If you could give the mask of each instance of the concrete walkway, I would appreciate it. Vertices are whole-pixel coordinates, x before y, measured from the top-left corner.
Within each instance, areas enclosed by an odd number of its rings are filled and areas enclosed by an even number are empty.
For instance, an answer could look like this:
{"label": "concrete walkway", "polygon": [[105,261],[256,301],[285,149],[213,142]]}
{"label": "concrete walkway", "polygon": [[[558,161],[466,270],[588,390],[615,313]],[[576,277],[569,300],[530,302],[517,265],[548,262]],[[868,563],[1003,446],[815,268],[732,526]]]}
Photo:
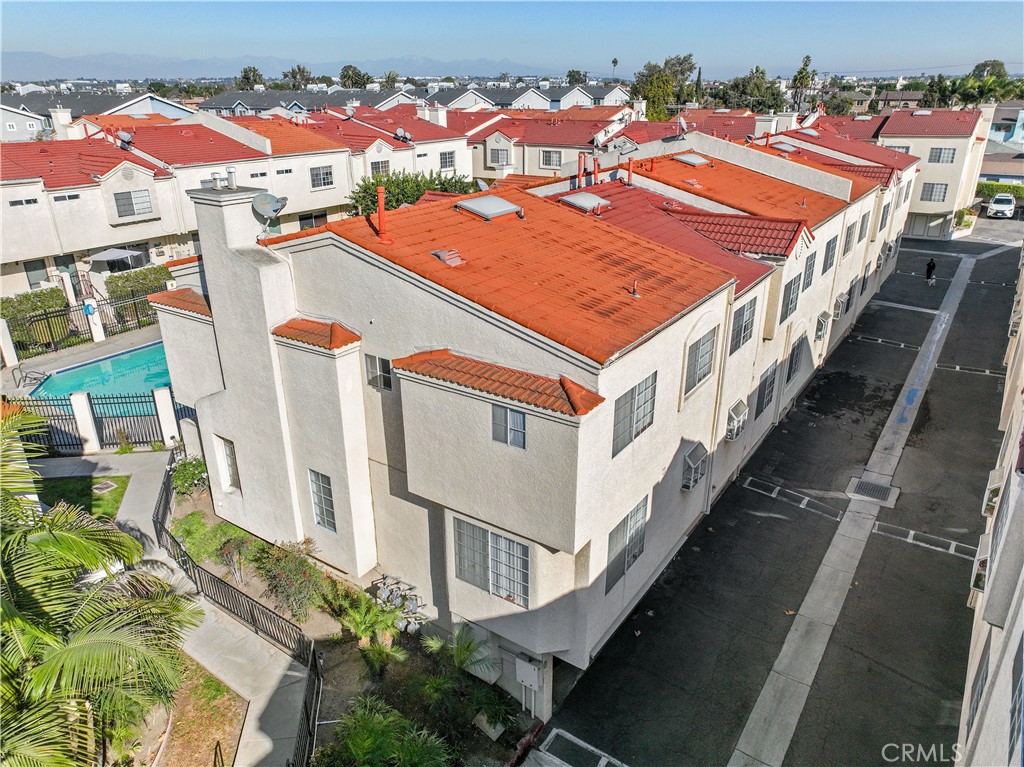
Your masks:
{"label": "concrete walkway", "polygon": [[[249,702],[234,763],[234,767],[283,767],[292,754],[300,715],[306,677],[306,668],[201,597],[197,602],[204,612],[204,622],[193,631],[184,644],[184,651]],[[143,565],[183,589],[192,588],[191,582],[156,543],[152,515],[169,454],[164,451],[123,455],[107,454],[38,460],[32,465],[44,478],[78,476],[131,476],[130,481],[116,519],[117,525],[141,542],[145,551]]]}

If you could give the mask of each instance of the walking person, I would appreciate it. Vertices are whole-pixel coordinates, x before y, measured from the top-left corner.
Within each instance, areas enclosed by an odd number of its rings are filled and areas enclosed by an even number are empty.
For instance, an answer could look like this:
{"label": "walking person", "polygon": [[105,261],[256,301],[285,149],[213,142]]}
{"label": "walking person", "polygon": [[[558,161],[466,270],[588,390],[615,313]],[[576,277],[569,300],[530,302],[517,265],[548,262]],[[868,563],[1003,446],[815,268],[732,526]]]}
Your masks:
{"label": "walking person", "polygon": [[926,282],[928,286],[933,286],[936,284],[934,275],[936,267],[934,259],[930,259],[926,266]]}

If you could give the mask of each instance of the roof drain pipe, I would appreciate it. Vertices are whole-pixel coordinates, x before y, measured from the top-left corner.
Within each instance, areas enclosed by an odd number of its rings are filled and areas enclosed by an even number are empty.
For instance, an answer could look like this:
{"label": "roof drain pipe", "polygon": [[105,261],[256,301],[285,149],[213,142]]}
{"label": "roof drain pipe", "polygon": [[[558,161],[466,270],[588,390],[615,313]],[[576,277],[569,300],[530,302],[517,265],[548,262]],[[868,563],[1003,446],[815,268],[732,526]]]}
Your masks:
{"label": "roof drain pipe", "polygon": [[627,165],[628,170],[627,181],[627,187],[633,187],[633,158],[629,158]]}
{"label": "roof drain pipe", "polygon": [[227,177],[227,181],[226,188],[232,190],[237,189],[236,176],[236,168],[233,166],[227,166],[226,169]]}
{"label": "roof drain pipe", "polygon": [[593,162],[593,184],[596,185],[599,183],[599,175],[600,171],[599,160],[595,155]]}
{"label": "roof drain pipe", "polygon": [[585,162],[585,155],[581,151],[578,155],[578,166],[576,184],[576,188],[579,189],[583,187],[583,181]]}
{"label": "roof drain pipe", "polygon": [[378,212],[377,232],[379,240],[385,244],[390,244],[391,240],[386,236],[385,223],[385,186],[377,186],[376,189],[377,194]]}

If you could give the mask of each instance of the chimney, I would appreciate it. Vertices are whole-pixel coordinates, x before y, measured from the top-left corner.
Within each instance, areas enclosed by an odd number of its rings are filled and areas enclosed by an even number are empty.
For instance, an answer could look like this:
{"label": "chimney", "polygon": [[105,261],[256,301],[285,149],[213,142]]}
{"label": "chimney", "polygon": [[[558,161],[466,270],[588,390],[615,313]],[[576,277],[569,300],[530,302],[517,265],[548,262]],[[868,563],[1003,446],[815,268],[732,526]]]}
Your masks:
{"label": "chimney", "polygon": [[71,116],[71,110],[67,108],[58,108],[49,109],[52,125],[55,132],[55,138],[59,140],[67,140],[73,138],[84,138],[84,129],[81,135],[72,136],[73,129],[69,127],[72,121]]}
{"label": "chimney", "polygon": [[583,182],[585,163],[585,155],[581,152],[578,156],[578,165],[576,187],[578,190],[583,186]]}
{"label": "chimney", "polygon": [[378,206],[377,204],[378,220],[377,227],[379,240],[383,243],[390,245],[391,241],[386,235],[385,198],[386,191],[384,186],[376,186]]}
{"label": "chimney", "polygon": [[759,115],[755,116],[755,124],[754,137],[757,138],[767,134],[780,132],[777,128],[778,122],[778,117],[772,113],[768,115]]}

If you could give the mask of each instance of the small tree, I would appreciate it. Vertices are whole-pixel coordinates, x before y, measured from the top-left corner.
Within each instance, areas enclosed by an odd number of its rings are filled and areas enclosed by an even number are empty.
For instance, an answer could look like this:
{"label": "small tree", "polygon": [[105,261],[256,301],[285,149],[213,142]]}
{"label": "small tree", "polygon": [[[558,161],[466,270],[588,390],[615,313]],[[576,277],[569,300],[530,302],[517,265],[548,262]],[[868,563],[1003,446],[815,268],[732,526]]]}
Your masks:
{"label": "small tree", "polygon": [[396,88],[400,77],[398,72],[394,70],[389,70],[384,76],[381,82],[382,88],[391,89]]}
{"label": "small tree", "polygon": [[264,84],[264,78],[259,69],[253,66],[244,67],[239,77],[235,79],[235,89],[240,90],[252,91],[257,84]]}
{"label": "small tree", "polygon": [[297,65],[282,73],[282,79],[289,81],[292,89],[297,90],[302,90],[314,80],[309,69],[302,65]]}
{"label": "small tree", "polygon": [[459,672],[466,673],[485,670],[495,670],[500,662],[487,652],[487,642],[477,638],[467,624],[463,623],[458,625],[447,640],[439,636],[424,636],[422,643],[428,652],[437,656]]}
{"label": "small tree", "polygon": [[989,76],[993,76],[1000,79],[1004,79],[1008,78],[1008,74],[1004,61],[992,59],[977,63],[970,74],[971,77],[979,80]]}
{"label": "small tree", "polygon": [[588,80],[582,71],[575,69],[570,69],[567,73],[566,78],[568,85],[571,86],[584,85]]}
{"label": "small tree", "polygon": [[848,114],[852,111],[853,99],[844,95],[840,91],[830,95],[825,102],[825,110],[828,115],[844,115]]}
{"label": "small tree", "polygon": [[474,186],[466,177],[445,175],[436,170],[428,174],[421,173],[409,173],[403,172],[365,177],[355,187],[349,199],[353,209],[365,215],[376,212],[377,208],[376,186],[385,186],[385,210],[396,209],[404,204],[413,204],[418,201],[425,191],[431,190],[461,194],[465,194],[474,191]]}
{"label": "small tree", "polygon": [[339,75],[340,83],[343,88],[365,88],[373,79],[371,75],[361,70],[355,66],[350,64],[344,66],[341,70]]}

